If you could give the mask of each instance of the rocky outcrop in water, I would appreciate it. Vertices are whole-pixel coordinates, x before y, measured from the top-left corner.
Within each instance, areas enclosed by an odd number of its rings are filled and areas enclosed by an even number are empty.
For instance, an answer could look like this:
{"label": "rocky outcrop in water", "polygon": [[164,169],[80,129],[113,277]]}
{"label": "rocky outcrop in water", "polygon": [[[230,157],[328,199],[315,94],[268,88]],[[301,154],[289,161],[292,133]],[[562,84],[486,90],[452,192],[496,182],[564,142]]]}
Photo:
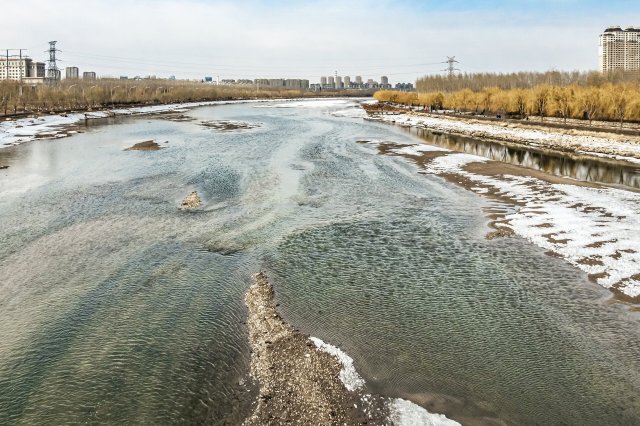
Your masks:
{"label": "rocky outcrop in water", "polygon": [[198,194],[197,191],[192,191],[188,196],[184,198],[181,204],[181,208],[186,209],[194,209],[200,207],[202,202],[201,199]]}
{"label": "rocky outcrop in water", "polygon": [[141,151],[152,151],[159,150],[161,149],[160,145],[153,140],[146,140],[148,141],[139,142],[128,148],[124,150],[127,151],[134,151],[132,150]]}

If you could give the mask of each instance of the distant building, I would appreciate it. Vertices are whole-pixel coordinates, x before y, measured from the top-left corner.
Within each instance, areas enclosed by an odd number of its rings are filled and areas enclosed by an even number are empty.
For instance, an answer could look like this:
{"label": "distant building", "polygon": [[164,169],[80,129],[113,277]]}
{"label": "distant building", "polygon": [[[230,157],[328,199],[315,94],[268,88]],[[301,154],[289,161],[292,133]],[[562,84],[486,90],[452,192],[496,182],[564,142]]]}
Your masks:
{"label": "distant building", "polygon": [[45,63],[35,62],[31,59],[27,57],[9,56],[8,58],[6,57],[0,57],[0,80],[8,80],[21,81],[28,84],[36,84],[44,82],[45,74]]}
{"label": "distant building", "polygon": [[336,76],[335,79],[335,87],[338,89],[343,88],[342,76]]}
{"label": "distant building", "polygon": [[380,83],[381,85],[385,85],[389,84],[388,77],[386,76],[381,76]]}
{"label": "distant building", "polygon": [[94,72],[83,72],[83,79],[86,80],[95,80],[96,78],[96,73]]}
{"label": "distant building", "polygon": [[65,71],[65,75],[66,79],[78,79],[79,77],[79,69],[76,67],[66,67]]}
{"label": "distant building", "polygon": [[357,85],[361,85],[363,84],[363,80],[361,75],[360,77],[359,75],[355,77],[355,82]]}
{"label": "distant building", "polygon": [[328,88],[334,88],[336,87],[334,78],[333,76],[329,76],[327,79],[327,84]]}
{"label": "distant building", "polygon": [[351,81],[350,76],[344,76],[343,79],[344,84],[344,88],[346,88],[347,89],[351,87]]}
{"label": "distant building", "polygon": [[411,83],[398,83],[395,85],[395,89],[399,91],[409,92],[414,91],[415,91],[414,85]]}
{"label": "distant building", "polygon": [[619,70],[630,72],[640,72],[640,28],[633,27],[629,27],[623,30],[621,27],[608,27],[599,38],[599,63],[601,72],[609,72]]}
{"label": "distant building", "polygon": [[327,82],[327,77],[323,76],[322,78],[321,76],[320,83],[323,87],[326,86]]}

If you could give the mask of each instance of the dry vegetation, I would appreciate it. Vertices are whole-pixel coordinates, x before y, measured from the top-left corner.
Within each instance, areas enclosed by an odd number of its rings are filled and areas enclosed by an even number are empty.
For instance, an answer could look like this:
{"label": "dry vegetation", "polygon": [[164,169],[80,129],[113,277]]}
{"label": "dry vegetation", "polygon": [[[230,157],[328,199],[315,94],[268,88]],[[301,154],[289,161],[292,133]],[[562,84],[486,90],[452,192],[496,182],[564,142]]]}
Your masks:
{"label": "dry vegetation", "polygon": [[[618,122],[621,128],[625,121],[640,121],[640,80],[633,76],[617,75],[603,75],[599,73],[546,73],[542,74],[527,73],[505,75],[482,74],[449,78],[443,77],[425,77],[418,82],[419,93],[406,93],[391,91],[380,91],[373,96],[380,101],[422,107],[434,110],[448,110],[485,115],[503,115],[508,117],[525,119],[534,116],[543,121],[547,117],[557,117],[565,122],[569,119],[593,120],[611,121]],[[425,90],[425,88],[435,87],[448,79],[453,90]],[[557,83],[541,83],[545,78],[549,79],[551,75],[556,75]]]}
{"label": "dry vegetation", "polygon": [[318,93],[298,90],[257,89],[250,86],[239,87],[221,86],[196,82],[161,80],[131,80],[102,79],[93,81],[73,80],[65,80],[54,85],[25,86],[21,88],[19,83],[14,81],[0,81],[0,115],[10,115],[24,113],[62,112],[72,110],[87,110],[104,108],[114,106],[127,106],[236,99],[273,98],[286,98],[318,96]]}

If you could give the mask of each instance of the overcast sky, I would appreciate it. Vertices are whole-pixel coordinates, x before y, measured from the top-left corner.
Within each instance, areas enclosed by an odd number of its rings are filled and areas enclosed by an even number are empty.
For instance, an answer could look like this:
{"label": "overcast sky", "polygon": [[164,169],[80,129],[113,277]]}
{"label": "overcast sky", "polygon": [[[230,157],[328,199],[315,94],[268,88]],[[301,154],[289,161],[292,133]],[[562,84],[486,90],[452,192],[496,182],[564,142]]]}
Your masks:
{"label": "overcast sky", "polygon": [[445,68],[446,56],[456,56],[463,72],[538,70],[595,70],[598,62],[598,35],[609,25],[640,26],[640,0],[497,0],[479,1],[457,0],[296,1],[136,0],[6,0],[1,7],[4,17],[0,33],[0,48],[26,48],[32,58],[44,62],[49,40],[58,40],[60,67],[78,66],[81,71],[96,71],[99,75],[128,76],[154,74],[159,77],[198,78],[209,76],[224,78],[307,78],[316,83],[322,74],[357,75],[378,80],[381,75],[388,75],[391,82],[413,81],[420,75],[436,73]]}

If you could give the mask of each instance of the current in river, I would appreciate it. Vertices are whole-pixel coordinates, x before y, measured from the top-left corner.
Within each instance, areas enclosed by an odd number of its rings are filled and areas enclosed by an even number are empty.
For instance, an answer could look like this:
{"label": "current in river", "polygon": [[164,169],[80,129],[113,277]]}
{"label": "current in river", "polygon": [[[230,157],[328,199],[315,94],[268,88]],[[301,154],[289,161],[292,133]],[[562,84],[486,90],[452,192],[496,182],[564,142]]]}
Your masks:
{"label": "current in river", "polygon": [[[611,302],[611,294],[566,262],[517,237],[487,241],[488,221],[482,210],[496,204],[434,175],[419,174],[416,165],[402,157],[380,155],[376,147],[356,141],[377,139],[399,144],[415,143],[423,137],[392,126],[330,113],[350,106],[349,101],[317,102],[210,105],[178,114],[119,119],[86,128],[84,133],[57,140],[40,140],[0,150],[0,161],[10,167],[0,172],[0,424],[126,423],[131,424],[238,424],[249,414],[254,396],[248,383],[249,352],[243,298],[254,273],[265,270],[273,281],[282,315],[298,328],[349,353],[371,392],[407,399],[466,424],[640,424],[640,318],[626,306]],[[193,190],[200,194],[204,206],[191,212],[179,208],[181,200]],[[125,151],[134,143],[153,139],[163,148],[156,151]],[[226,127],[228,121],[251,124]]]}

